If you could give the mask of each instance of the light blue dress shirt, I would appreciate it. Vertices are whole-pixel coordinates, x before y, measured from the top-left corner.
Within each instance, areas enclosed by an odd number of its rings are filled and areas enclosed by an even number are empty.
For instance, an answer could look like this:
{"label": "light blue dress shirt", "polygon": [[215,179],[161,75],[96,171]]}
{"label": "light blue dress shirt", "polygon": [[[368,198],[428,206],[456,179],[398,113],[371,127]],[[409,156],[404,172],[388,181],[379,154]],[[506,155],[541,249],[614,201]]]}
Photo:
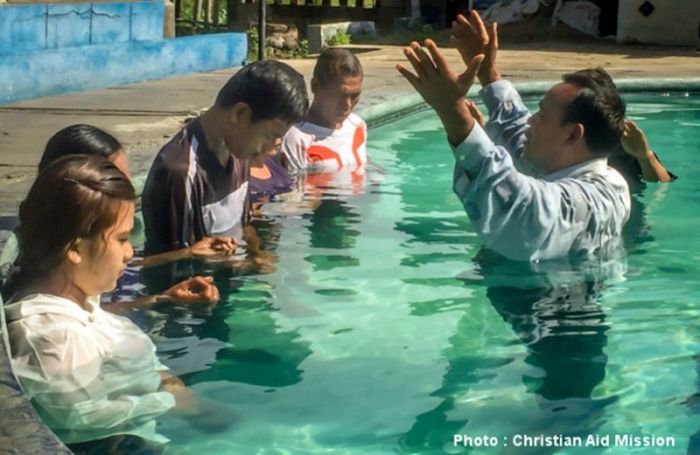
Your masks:
{"label": "light blue dress shirt", "polygon": [[491,115],[485,132],[477,123],[466,139],[453,150],[456,161],[453,186],[475,228],[487,247],[510,259],[532,261],[556,258],[572,253],[594,253],[619,246],[622,229],[630,214],[630,195],[626,181],[618,172],[607,165],[607,158],[597,158],[539,177],[522,157],[529,113],[514,87],[506,80],[499,80],[486,87],[481,93]]}

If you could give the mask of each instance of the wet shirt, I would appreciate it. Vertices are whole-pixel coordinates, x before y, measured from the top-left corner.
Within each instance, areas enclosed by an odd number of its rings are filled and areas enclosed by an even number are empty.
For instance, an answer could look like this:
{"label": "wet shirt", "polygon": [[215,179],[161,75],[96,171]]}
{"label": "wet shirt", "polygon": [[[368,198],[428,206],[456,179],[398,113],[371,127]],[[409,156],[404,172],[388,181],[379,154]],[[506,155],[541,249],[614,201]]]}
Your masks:
{"label": "wet shirt", "polygon": [[15,262],[19,255],[19,243],[18,230],[16,229],[11,232],[5,243],[0,250],[0,295],[7,300],[10,296],[9,290],[4,288],[8,284],[15,269]]}
{"label": "wet shirt", "polygon": [[145,227],[146,241],[145,253],[150,255],[191,246],[206,236],[222,235],[235,237],[240,240],[241,229],[248,220],[250,215],[248,188],[248,164],[232,155],[226,167],[221,164],[206,142],[199,120],[195,119],[159,151],[152,165],[144,188],[142,206]]}
{"label": "wet shirt", "polygon": [[489,135],[477,124],[463,142],[453,149],[455,160],[453,189],[461,201],[475,229],[487,247],[511,259],[532,261],[561,257],[574,252],[593,253],[619,242],[623,226],[629,217],[631,201],[627,183],[620,173],[608,166],[606,158],[597,158],[538,178],[527,173],[513,160],[520,160],[525,142],[526,121],[529,114],[513,86],[504,79],[488,85],[482,94],[491,114],[488,127]]}
{"label": "wet shirt", "polygon": [[167,369],[157,360],[155,347],[147,335],[126,318],[108,313],[99,308],[99,298],[89,298],[85,309],[65,298],[47,294],[32,294],[5,306],[12,367],[24,391],[45,423],[65,443],[83,442],[118,435],[130,434],[158,443],[167,442],[167,438],[156,433],[156,417],[166,412],[176,404],[173,395],[159,390],[161,380],[159,372]]}
{"label": "wet shirt", "polygon": [[366,148],[367,128],[365,122],[358,116],[351,113],[338,130],[325,127],[306,121],[291,127],[283,139],[281,147],[282,159],[287,169],[291,172],[302,170],[319,171],[333,171],[345,168],[355,169],[365,165],[367,161]]}
{"label": "wet shirt", "polygon": [[266,198],[270,199],[279,194],[287,193],[291,191],[294,183],[285,169],[272,158],[266,158],[264,161],[265,166],[269,169],[271,176],[267,179],[260,179],[251,175],[249,182],[250,186],[250,198],[253,203],[261,201]]}

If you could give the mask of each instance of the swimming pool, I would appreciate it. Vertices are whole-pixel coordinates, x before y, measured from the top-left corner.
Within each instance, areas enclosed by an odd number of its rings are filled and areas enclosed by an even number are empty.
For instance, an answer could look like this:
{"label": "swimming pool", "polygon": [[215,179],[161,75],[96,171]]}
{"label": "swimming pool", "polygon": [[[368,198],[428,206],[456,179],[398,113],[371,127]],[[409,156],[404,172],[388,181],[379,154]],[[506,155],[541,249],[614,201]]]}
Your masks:
{"label": "swimming pool", "polygon": [[[212,315],[173,310],[169,317],[142,322],[155,337],[163,361],[202,397],[209,400],[211,423],[194,427],[172,416],[160,419],[160,431],[171,439],[168,454],[462,453],[468,449],[453,445],[453,435],[496,438],[497,448],[478,448],[477,453],[511,452],[513,446],[527,442],[522,435],[611,436],[610,448],[588,449],[626,454],[634,440],[614,437],[674,437],[675,448],[639,447],[640,452],[700,450],[700,306],[698,215],[700,211],[700,163],[700,93],[628,95],[630,117],[641,125],[661,159],[680,179],[670,185],[648,185],[635,195],[635,215],[626,229],[626,255],[618,260],[598,263],[551,262],[531,266],[501,260],[480,252],[481,244],[451,188],[453,160],[436,117],[430,113],[417,114],[371,131],[369,152],[374,166],[363,176],[350,176],[346,185],[327,183],[319,205],[311,214],[289,213],[282,204],[269,205],[263,234],[279,259],[275,272],[244,278],[218,273],[217,283],[229,291]],[[519,448],[521,453],[552,453],[554,448]]]}

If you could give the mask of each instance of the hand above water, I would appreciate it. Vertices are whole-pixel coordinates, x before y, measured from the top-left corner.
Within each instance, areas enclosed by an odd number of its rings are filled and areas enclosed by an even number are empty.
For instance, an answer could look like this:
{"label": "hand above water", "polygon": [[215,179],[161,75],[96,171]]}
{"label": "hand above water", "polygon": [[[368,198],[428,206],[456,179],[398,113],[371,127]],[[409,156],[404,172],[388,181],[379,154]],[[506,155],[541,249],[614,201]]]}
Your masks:
{"label": "hand above water", "polygon": [[486,27],[478,12],[474,10],[466,17],[460,14],[452,23],[452,33],[450,37],[450,44],[457,48],[464,62],[468,67],[476,55],[484,54],[484,59],[477,74],[480,84],[485,86],[501,78],[496,66],[496,58],[499,45],[497,26],[495,22]]}
{"label": "hand above water", "polygon": [[643,179],[652,182],[670,182],[675,178],[664,166],[659,160],[649,146],[647,139],[642,130],[635,122],[625,119],[623,129],[623,133],[621,139],[622,146],[625,152],[636,159],[640,167]]}
{"label": "hand above water", "polygon": [[440,118],[444,126],[450,143],[455,146],[463,141],[472,129],[475,121],[467,106],[467,102],[464,97],[473,84],[476,73],[484,56],[480,54],[474,57],[469,63],[466,70],[459,75],[451,69],[437,46],[432,40],[428,39],[424,42],[428,52],[416,42],[412,42],[410,46],[404,49],[404,54],[415,71],[416,75],[400,64],[396,68],[435,111]]}
{"label": "hand above water", "polygon": [[639,160],[642,159],[646,159],[647,155],[652,152],[649,147],[648,142],[642,130],[635,122],[626,119],[624,122],[623,131],[621,142],[625,152]]}
{"label": "hand above water", "polygon": [[472,100],[467,100],[467,106],[470,113],[475,120],[482,128],[485,127],[486,119],[484,115]]}

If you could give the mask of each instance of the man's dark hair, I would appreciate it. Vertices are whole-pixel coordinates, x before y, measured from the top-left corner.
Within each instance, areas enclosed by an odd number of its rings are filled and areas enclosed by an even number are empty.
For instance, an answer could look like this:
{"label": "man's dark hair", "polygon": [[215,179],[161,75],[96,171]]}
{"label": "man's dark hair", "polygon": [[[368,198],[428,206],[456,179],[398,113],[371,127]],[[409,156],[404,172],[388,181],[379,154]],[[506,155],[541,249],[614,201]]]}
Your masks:
{"label": "man's dark hair", "polygon": [[321,85],[325,85],[342,77],[354,77],[363,75],[363,69],[359,60],[351,51],[343,48],[326,48],[320,55],[313,70],[313,76]]}
{"label": "man's dark hair", "polygon": [[562,81],[580,87],[578,94],[566,109],[563,118],[563,123],[583,123],[585,141],[592,153],[600,155],[611,155],[619,146],[624,122],[626,107],[611,77],[606,71],[599,67],[594,69],[587,69],[564,75]]}
{"label": "man's dark hair", "polygon": [[81,124],[77,124],[63,128],[52,136],[46,145],[45,149],[38,166],[39,172],[58,159],[70,155],[77,155],[100,156],[108,159],[112,154],[123,148],[119,141],[114,136],[99,128],[91,125]]}
{"label": "man's dark hair", "polygon": [[228,108],[240,102],[246,103],[252,111],[251,121],[256,122],[275,119],[283,119],[291,123],[301,120],[306,114],[309,106],[309,101],[303,76],[287,64],[272,60],[249,63],[233,76],[229,80],[220,91],[216,99],[216,106],[222,108]]}

